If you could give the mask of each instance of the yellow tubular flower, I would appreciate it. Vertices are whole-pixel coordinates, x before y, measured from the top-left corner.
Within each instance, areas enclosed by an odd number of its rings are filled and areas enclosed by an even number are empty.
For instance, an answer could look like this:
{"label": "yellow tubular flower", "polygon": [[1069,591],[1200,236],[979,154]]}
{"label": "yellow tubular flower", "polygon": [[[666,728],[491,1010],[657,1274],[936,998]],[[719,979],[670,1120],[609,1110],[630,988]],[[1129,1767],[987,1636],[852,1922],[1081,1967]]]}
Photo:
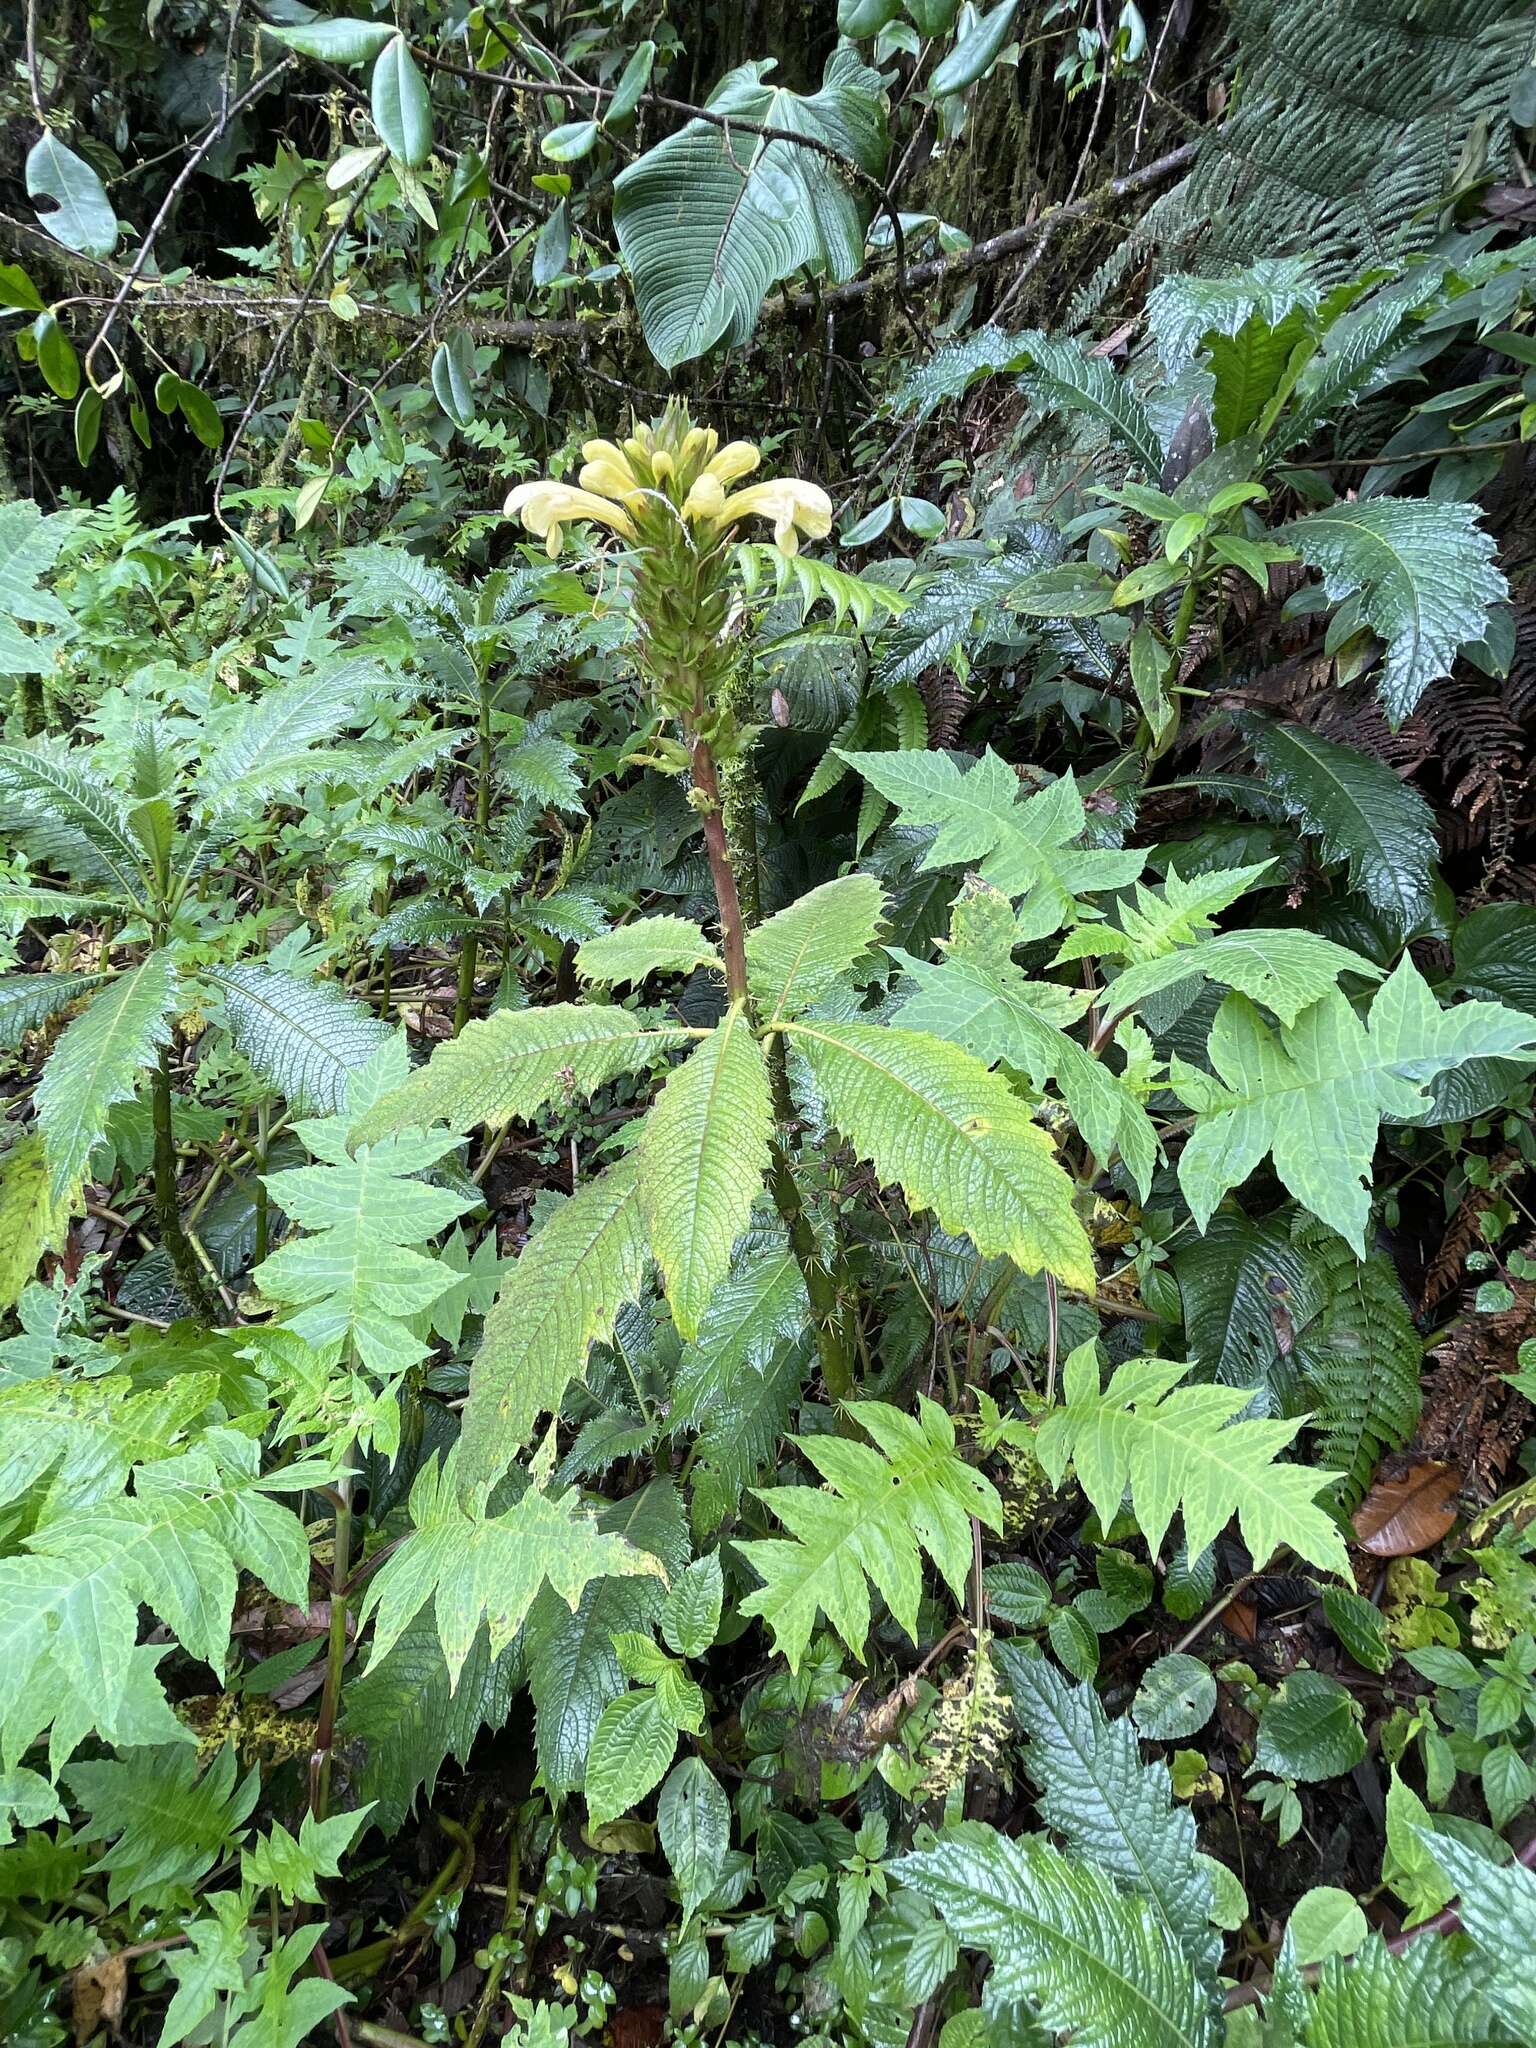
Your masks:
{"label": "yellow tubular flower", "polygon": [[817,485],[790,478],[781,478],[754,485],[727,496],[714,517],[717,529],[748,517],[761,517],[773,521],[775,545],[787,556],[797,553],[800,533],[811,539],[824,537],[832,528],[832,505],[827,493]]}
{"label": "yellow tubular flower", "polygon": [[756,469],[761,459],[759,451],[755,445],[744,441],[735,441],[728,444],[712,457],[706,467],[706,473],[718,480],[722,486],[727,486]]}
{"label": "yellow tubular flower", "polygon": [[508,517],[518,517],[529,532],[544,538],[551,559],[558,555],[563,541],[563,524],[576,520],[590,520],[606,526],[627,540],[635,539],[635,528],[622,507],[589,491],[545,479],[519,485],[509,494],[504,509]]}
{"label": "yellow tubular flower", "polygon": [[605,457],[586,461],[580,472],[579,482],[582,489],[625,504],[632,498],[641,494],[642,487],[637,483],[632,472],[627,464]]}
{"label": "yellow tubular flower", "polygon": [[684,521],[717,520],[725,501],[725,492],[718,478],[706,470],[692,486],[681,508]]}

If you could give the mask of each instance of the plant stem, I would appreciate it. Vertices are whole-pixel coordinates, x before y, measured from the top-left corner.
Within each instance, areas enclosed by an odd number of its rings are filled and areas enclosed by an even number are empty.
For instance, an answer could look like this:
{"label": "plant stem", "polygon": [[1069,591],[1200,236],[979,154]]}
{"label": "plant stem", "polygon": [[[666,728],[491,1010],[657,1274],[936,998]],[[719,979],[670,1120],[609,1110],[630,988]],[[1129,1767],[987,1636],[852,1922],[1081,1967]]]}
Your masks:
{"label": "plant stem", "polygon": [[[854,1385],[851,1319],[832,1272],[823,1261],[783,1144],[775,1143],[768,1184],[807,1288],[821,1374],[832,1399],[846,1400]],[[717,902],[728,997],[743,1004],[752,1017],[744,947],[744,921],[722,804],[719,778],[713,752],[706,740],[691,737],[693,786],[708,802],[703,817],[706,850]],[[782,1129],[788,1122],[790,1107],[781,1046],[775,1038],[768,1055],[777,1118]]]}
{"label": "plant stem", "polygon": [[[488,669],[482,668],[479,678],[479,698],[476,787],[475,836],[476,858],[481,864],[485,862],[492,806],[493,696]],[[454,1037],[460,1034],[470,1017],[478,962],[479,935],[477,930],[465,935],[460,953],[453,1027]]]}
{"label": "plant stem", "polygon": [[254,1155],[257,1168],[257,1176],[254,1202],[255,1230],[252,1264],[259,1264],[268,1256],[270,1216],[268,1192],[262,1177],[266,1169],[270,1136],[270,1107],[264,1099],[258,1103],[256,1111],[257,1135]]}
{"label": "plant stem", "polygon": [[332,1753],[347,1646],[347,1592],[352,1515],[351,1498],[351,1474],[339,1478],[334,1493],[335,1504],[327,1658],[310,1772],[310,1807],[317,1820],[324,1820],[328,1810]]}
{"label": "plant stem", "polygon": [[205,1273],[182,1224],[179,1206],[177,1165],[172,1118],[172,1099],[169,1049],[162,1047],[156,1064],[151,1070],[151,1099],[153,1134],[153,1204],[161,1241],[170,1258],[179,1287],[196,1319],[211,1328],[218,1320],[221,1306],[208,1284]]}

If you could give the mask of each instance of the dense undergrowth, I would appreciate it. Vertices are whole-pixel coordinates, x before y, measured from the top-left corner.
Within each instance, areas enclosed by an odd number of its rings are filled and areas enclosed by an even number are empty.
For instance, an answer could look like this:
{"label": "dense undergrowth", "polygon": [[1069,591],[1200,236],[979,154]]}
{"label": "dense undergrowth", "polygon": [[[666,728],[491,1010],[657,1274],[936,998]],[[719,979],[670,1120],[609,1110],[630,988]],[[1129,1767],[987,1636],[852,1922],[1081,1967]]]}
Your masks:
{"label": "dense undergrowth", "polygon": [[[1294,67],[1286,1],[1220,16],[844,0],[834,25],[774,9],[775,79],[714,9],[420,9],[394,20],[93,11],[84,71],[42,9],[14,45],[5,457],[13,490],[0,506],[0,1144],[0,2033],[10,2043],[747,2044],[803,2039],[874,2048],[1339,2048],[1536,2040],[1536,1253],[1533,550],[1525,453],[1536,419],[1530,21],[1487,0],[1338,14],[1315,65]],[[1025,219],[992,215],[991,174],[1023,150],[1040,181]]]}

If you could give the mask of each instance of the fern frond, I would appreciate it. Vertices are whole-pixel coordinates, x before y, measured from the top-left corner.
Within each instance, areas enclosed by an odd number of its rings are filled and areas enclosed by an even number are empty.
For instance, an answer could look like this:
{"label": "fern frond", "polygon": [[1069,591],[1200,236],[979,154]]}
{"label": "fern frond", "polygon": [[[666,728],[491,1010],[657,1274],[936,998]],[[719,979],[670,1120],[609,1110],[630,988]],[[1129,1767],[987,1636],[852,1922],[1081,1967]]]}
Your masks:
{"label": "fern frond", "polygon": [[64,1031],[48,1060],[33,1099],[49,1164],[53,1200],[66,1200],[81,1180],[91,1153],[105,1131],[108,1113],[115,1104],[133,1099],[142,1072],[170,1038],[170,1019],[179,995],[179,977],[168,950],[152,951],[139,966],[119,974]]}
{"label": "fern frond", "polygon": [[884,1182],[898,1184],[914,1207],[932,1209],[945,1229],[967,1234],[983,1255],[1007,1255],[1026,1273],[1050,1270],[1070,1285],[1092,1291],[1094,1270],[1091,1246],[1073,1205],[1072,1182],[1058,1162],[1051,1141],[1003,1081],[969,1053],[923,1033],[866,1024],[812,1024],[802,1020],[786,1027],[795,1047],[804,1054],[826,1099],[828,1119],[873,1163]]}
{"label": "fern frond", "polygon": [[740,1613],[762,1616],[773,1632],[775,1649],[797,1670],[820,1611],[856,1656],[862,1656],[871,1621],[870,1584],[878,1591],[909,1638],[915,1640],[922,1583],[921,1552],[929,1556],[959,1600],[972,1559],[971,1517],[1000,1532],[1002,1508],[992,1484],[956,1453],[953,1423],[938,1404],[921,1395],[916,1419],[880,1401],[850,1402],[845,1412],[874,1440],[873,1445],[833,1436],[794,1439],[831,1490],[791,1485],[760,1490],[758,1495],[790,1532],[790,1538],[742,1542],[738,1548],[764,1582],[741,1602]]}
{"label": "fern frond", "polygon": [[615,1164],[562,1205],[531,1239],[506,1277],[485,1322],[480,1347],[473,1361],[460,1450],[461,1475],[470,1487],[498,1479],[527,1444],[540,1414],[557,1412],[570,1381],[584,1373],[591,1344],[611,1337],[620,1307],[639,1296],[649,1259],[633,1157]]}
{"label": "fern frond", "polygon": [[458,1038],[438,1045],[427,1065],[375,1103],[351,1135],[353,1144],[367,1144],[389,1132],[443,1123],[462,1135],[482,1123],[501,1125],[513,1119],[529,1120],[552,1101],[571,1102],[689,1042],[692,1032],[625,1009],[561,1003],[538,1009],[504,1010],[468,1025]]}
{"label": "fern frond", "polygon": [[787,556],[768,543],[738,543],[736,553],[744,590],[749,597],[769,587],[777,598],[798,593],[805,617],[821,602],[829,606],[835,626],[850,620],[859,632],[868,632],[879,614],[890,617],[899,615],[908,601],[903,593],[891,585],[866,580],[826,562],[802,555]]}
{"label": "fern frond", "polygon": [[711,1296],[728,1271],[734,1243],[747,1227],[769,1165],[773,1112],[767,1062],[739,1003],[669,1077],[647,1119],[636,1150],[641,1208],[676,1326],[685,1339],[694,1339]]}
{"label": "fern frond", "polygon": [[1383,1453],[1405,1446],[1417,1425],[1421,1406],[1420,1370],[1424,1348],[1391,1261],[1374,1254],[1361,1261],[1343,1240],[1316,1225],[1303,1224],[1291,1233],[1311,1284],[1322,1290],[1323,1304],[1318,1314],[1297,1330],[1294,1356],[1317,1404],[1311,1425],[1320,1432],[1318,1451],[1325,1465],[1342,1476],[1341,1493],[1347,1508],[1358,1504]]}
{"label": "fern frond", "polygon": [[1149,479],[1157,478],[1162,469],[1162,453],[1149,416],[1130,383],[1106,357],[1086,354],[1076,342],[1033,331],[1019,334],[1016,360],[1024,367],[1020,386],[1042,413],[1078,414],[1090,419],[1120,445]]}
{"label": "fern frond", "polygon": [[1182,1513],[1187,1554],[1197,1557],[1235,1515],[1254,1560],[1266,1561],[1283,1543],[1327,1571],[1348,1572],[1347,1551],[1336,1524],[1316,1499],[1330,1484],[1326,1471],[1276,1460],[1300,1429],[1300,1420],[1235,1419],[1248,1405],[1248,1391],[1215,1385],[1179,1386],[1189,1366],[1136,1358],[1118,1367],[1101,1393],[1096,1347],[1088,1342],[1068,1356],[1063,1380],[1064,1404],[1047,1412],[1034,1435],[1034,1450],[1055,1485],[1061,1485],[1069,1463],[1105,1529],[1109,1527],[1128,1491],[1138,1526],[1156,1555],[1176,1511]]}
{"label": "fern frond", "polygon": [[310,751],[354,722],[371,696],[390,686],[393,679],[376,661],[358,659],[340,662],[332,661],[301,680],[270,688],[252,703],[239,707],[239,714],[205,760],[197,782],[205,814],[219,819],[240,805],[256,801],[324,763]]}
{"label": "fern frond", "polygon": [[1089,1863],[1063,1856],[1041,1837],[1007,1838],[983,1823],[965,1822],[942,1833],[934,1847],[899,1859],[895,1875],[930,1899],[960,1942],[983,1949],[992,1959],[990,1991],[1003,2000],[1027,2001],[1050,2033],[1070,2036],[1076,2048],[1214,2048],[1219,2037],[1213,1972],[1199,1972],[1145,1899],[1117,1892],[1110,1877]]}

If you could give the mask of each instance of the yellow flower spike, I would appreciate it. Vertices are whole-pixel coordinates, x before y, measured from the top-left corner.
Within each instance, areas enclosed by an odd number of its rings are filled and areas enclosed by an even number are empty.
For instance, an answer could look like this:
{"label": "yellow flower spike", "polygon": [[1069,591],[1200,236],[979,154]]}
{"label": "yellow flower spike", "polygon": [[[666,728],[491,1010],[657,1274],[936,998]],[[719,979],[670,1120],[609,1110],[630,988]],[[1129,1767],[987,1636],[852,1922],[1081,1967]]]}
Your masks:
{"label": "yellow flower spike", "polygon": [[652,454],[651,463],[653,474],[658,484],[663,483],[671,479],[675,472],[676,465],[672,454],[664,450],[658,450]]}
{"label": "yellow flower spike", "polygon": [[714,518],[718,528],[748,517],[760,517],[773,521],[775,545],[787,556],[798,552],[800,533],[809,538],[821,538],[831,531],[832,505],[827,493],[820,486],[790,478],[780,478],[753,485],[726,498]]}
{"label": "yellow flower spike", "polygon": [[707,466],[707,473],[715,478],[725,487],[742,477],[751,474],[758,466],[761,459],[760,452],[755,445],[745,441],[735,441],[728,444],[712,457]]}

